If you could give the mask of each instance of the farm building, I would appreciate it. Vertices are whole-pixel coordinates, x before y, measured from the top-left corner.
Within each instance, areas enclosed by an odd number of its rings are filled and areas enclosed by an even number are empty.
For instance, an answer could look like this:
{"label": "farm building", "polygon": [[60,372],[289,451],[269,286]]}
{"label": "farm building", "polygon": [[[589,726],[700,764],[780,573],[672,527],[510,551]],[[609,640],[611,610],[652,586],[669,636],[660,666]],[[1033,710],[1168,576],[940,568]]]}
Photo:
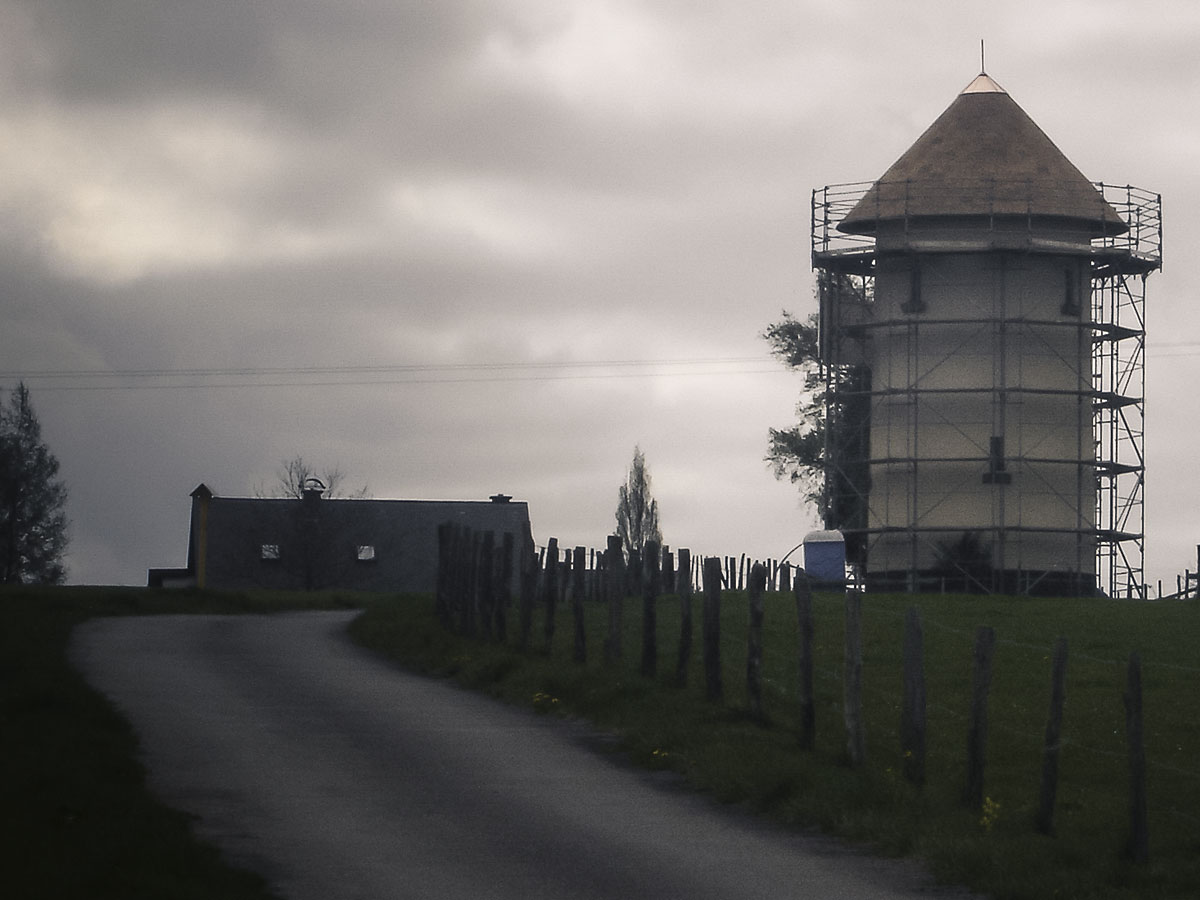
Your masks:
{"label": "farm building", "polygon": [[[149,569],[148,584],[160,587],[203,587],[219,589],[346,590],[401,592],[432,592],[436,586],[439,525],[449,522],[479,532],[494,531],[498,542],[505,532],[514,535],[514,556],[529,551],[532,543],[528,506],[499,493],[486,501],[326,499],[319,484],[306,485],[302,499],[229,498],[218,496],[202,483],[191,494],[192,500],[187,565],[184,569]],[[520,571],[515,559],[513,572]]]}
{"label": "farm building", "polygon": [[825,504],[871,590],[957,590],[1054,595],[1131,594],[1142,586],[1144,284],[1162,260],[1159,195],[1089,181],[993,79],[981,73],[877,181],[829,186],[814,191],[812,260],[818,281],[822,369],[826,382]]}

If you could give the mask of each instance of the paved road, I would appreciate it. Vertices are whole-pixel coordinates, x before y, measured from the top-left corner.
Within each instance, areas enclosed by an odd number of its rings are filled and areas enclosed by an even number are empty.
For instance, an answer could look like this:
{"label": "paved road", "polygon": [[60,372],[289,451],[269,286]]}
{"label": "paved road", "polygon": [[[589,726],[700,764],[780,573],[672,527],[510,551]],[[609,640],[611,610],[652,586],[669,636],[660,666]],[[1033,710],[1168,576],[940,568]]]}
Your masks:
{"label": "paved road", "polygon": [[506,707],[442,682],[408,675],[354,646],[344,633],[352,612],[254,616],[174,616],[93,620],[78,628],[71,648],[74,662],[129,717],[140,737],[153,788],[172,805],[198,814],[198,831],[237,862],[262,872],[282,896],[299,900],[388,900],[392,898],[552,900],[795,898],[886,900],[929,896],[930,886],[913,867],[851,855],[825,840],[780,832],[729,811],[598,751],[596,737],[577,725]]}

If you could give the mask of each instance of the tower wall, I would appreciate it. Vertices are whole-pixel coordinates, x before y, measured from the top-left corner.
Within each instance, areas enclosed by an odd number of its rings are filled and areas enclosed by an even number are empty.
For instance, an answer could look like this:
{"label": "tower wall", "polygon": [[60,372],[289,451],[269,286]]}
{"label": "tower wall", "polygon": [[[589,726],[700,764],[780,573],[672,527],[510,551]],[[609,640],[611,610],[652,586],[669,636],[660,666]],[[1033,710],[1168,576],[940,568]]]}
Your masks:
{"label": "tower wall", "polygon": [[1051,224],[1011,242],[991,223],[960,222],[921,228],[911,223],[902,235],[879,233],[871,335],[865,353],[871,370],[870,485],[867,581],[890,587],[936,587],[945,579],[977,589],[1088,591],[1095,585],[1096,490],[1092,428],[1088,237]]}

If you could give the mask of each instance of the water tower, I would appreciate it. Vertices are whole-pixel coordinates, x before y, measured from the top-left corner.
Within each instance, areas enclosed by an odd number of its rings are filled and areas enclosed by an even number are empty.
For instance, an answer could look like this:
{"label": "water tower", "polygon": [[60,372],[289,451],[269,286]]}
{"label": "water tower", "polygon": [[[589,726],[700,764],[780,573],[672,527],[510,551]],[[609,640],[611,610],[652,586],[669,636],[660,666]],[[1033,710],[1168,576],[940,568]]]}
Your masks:
{"label": "water tower", "polygon": [[826,506],[871,589],[1086,595],[1100,589],[1123,596],[1141,590],[1143,538],[1143,439],[1144,282],[1161,260],[1161,197],[1135,188],[1092,183],[1078,170],[997,83],[982,73],[876,182],[822,187],[813,193],[813,264],[818,279],[822,369],[826,379]]}

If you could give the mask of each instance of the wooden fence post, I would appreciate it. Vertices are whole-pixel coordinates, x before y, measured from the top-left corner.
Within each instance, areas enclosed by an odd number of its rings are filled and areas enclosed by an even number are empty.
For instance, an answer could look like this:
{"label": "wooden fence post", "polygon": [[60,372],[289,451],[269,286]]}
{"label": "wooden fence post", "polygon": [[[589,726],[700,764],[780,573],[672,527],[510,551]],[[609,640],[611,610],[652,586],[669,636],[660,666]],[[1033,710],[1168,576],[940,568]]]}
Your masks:
{"label": "wooden fence post", "polygon": [[750,714],[758,723],[765,721],[762,699],[763,632],[763,608],[768,569],[761,563],[755,563],[750,572],[748,586],[748,601],[749,613],[747,663],[747,696]]}
{"label": "wooden fence post", "polygon": [[988,702],[996,637],[994,629],[988,626],[978,628],[974,650],[974,667],[972,685],[972,702],[969,721],[966,782],[963,794],[963,803],[972,810],[982,810],[984,798],[984,776],[988,727]]}
{"label": "wooden fence post", "polygon": [[518,648],[522,651],[528,650],[531,637],[533,608],[536,596],[539,566],[538,557],[531,546],[521,553],[521,566],[519,610],[519,627]]}
{"label": "wooden fence post", "polygon": [[721,563],[717,557],[709,557],[704,560],[704,606],[703,629],[703,655],[706,683],[706,698],[711,701],[720,700],[723,695],[720,650]]}
{"label": "wooden fence post", "polygon": [[606,663],[612,663],[622,658],[622,611],[625,588],[624,562],[621,537],[611,534],[607,539],[607,549],[605,557],[606,582],[609,610],[609,626],[604,655]]}
{"label": "wooden fence post", "polygon": [[1059,637],[1053,651],[1051,696],[1048,720],[1045,735],[1042,771],[1036,827],[1042,834],[1052,834],[1058,781],[1058,765],[1061,742],[1061,734],[1065,693],[1065,681],[1068,647],[1066,637]]}
{"label": "wooden fence post", "polygon": [[1146,775],[1146,762],[1144,744],[1142,696],[1142,667],[1139,654],[1135,652],[1130,655],[1128,666],[1128,683],[1124,698],[1126,710],[1126,728],[1129,758],[1130,778],[1130,836],[1127,849],[1130,857],[1135,863],[1147,863],[1149,859],[1149,844],[1147,814]]}
{"label": "wooden fence post", "polygon": [[691,566],[690,549],[683,548],[678,551],[678,569],[676,589],[678,593],[680,608],[680,634],[676,672],[676,685],[681,688],[687,685],[693,635]]}
{"label": "wooden fence post", "polygon": [[452,546],[452,532],[453,526],[449,521],[439,524],[437,531],[438,553],[437,577],[435,592],[435,613],[444,628],[448,628],[450,623],[449,614],[449,593],[453,563],[451,556]]}
{"label": "wooden fence post", "polygon": [[657,670],[657,638],[656,605],[660,582],[660,567],[661,553],[658,543],[654,541],[647,541],[644,547],[645,572],[643,594],[642,639],[642,650],[640,671],[643,677],[655,678]]}
{"label": "wooden fence post", "polygon": [[847,737],[847,754],[850,765],[856,767],[861,765],[866,757],[865,734],[865,724],[862,713],[862,636],[861,632],[862,612],[862,594],[852,590],[845,593],[845,649],[843,685],[844,691],[844,719]]}
{"label": "wooden fence post", "polygon": [[799,695],[798,699],[800,732],[799,736],[800,746],[809,751],[814,747],[815,733],[814,673],[813,648],[814,631],[811,588],[806,572],[801,568],[797,568],[794,577],[794,593],[797,612],[799,645],[798,649],[799,663]]}
{"label": "wooden fence post", "polygon": [[625,595],[632,597],[641,597],[644,578],[641,550],[632,547],[629,551],[628,564],[626,570],[626,576]]}
{"label": "wooden fence post", "polygon": [[481,628],[482,638],[486,641],[491,641],[493,636],[495,593],[495,535],[493,531],[486,531],[482,536],[479,560],[478,591],[479,620]]}
{"label": "wooden fence post", "polygon": [[596,600],[595,585],[597,570],[595,552],[594,548],[590,549],[585,548],[585,556],[584,579],[585,591],[584,595],[587,600],[592,601]]}
{"label": "wooden fence post", "polygon": [[563,559],[560,564],[559,571],[558,600],[561,605],[565,606],[567,601],[568,595],[572,586],[573,572],[573,555],[570,549],[564,548],[562,553]]}
{"label": "wooden fence post", "polygon": [[545,650],[548,654],[551,650],[555,626],[555,616],[556,608],[559,597],[558,584],[559,566],[557,538],[551,537],[548,541],[545,555],[543,593],[545,608],[543,628],[545,646]]}
{"label": "wooden fence post", "polygon": [[574,550],[572,600],[574,616],[574,661],[581,664],[586,663],[586,634],[584,616],[585,576],[586,548],[578,545]]}
{"label": "wooden fence post", "polygon": [[448,535],[448,569],[446,575],[446,596],[445,607],[446,623],[448,630],[455,632],[458,626],[458,610],[461,570],[464,563],[461,553],[461,527],[451,523]]}
{"label": "wooden fence post", "polygon": [[503,644],[507,639],[507,614],[512,602],[513,559],[515,544],[515,539],[512,532],[504,532],[502,539],[502,545],[497,588],[497,599],[495,613],[495,624],[497,640]]}
{"label": "wooden fence post", "polygon": [[484,532],[473,532],[470,548],[469,585],[466,608],[468,613],[466,634],[474,637],[479,631],[482,614],[484,573],[482,563],[484,539]]}
{"label": "wooden fence post", "polygon": [[926,694],[923,658],[923,628],[919,612],[915,606],[907,609],[904,625],[903,654],[903,699],[900,730],[904,777],[917,786],[925,784],[926,770]]}
{"label": "wooden fence post", "polygon": [[474,630],[475,544],[475,536],[471,529],[465,526],[460,529],[459,544],[459,574],[457,580],[456,601],[459,620],[458,628],[459,634],[472,635]]}

